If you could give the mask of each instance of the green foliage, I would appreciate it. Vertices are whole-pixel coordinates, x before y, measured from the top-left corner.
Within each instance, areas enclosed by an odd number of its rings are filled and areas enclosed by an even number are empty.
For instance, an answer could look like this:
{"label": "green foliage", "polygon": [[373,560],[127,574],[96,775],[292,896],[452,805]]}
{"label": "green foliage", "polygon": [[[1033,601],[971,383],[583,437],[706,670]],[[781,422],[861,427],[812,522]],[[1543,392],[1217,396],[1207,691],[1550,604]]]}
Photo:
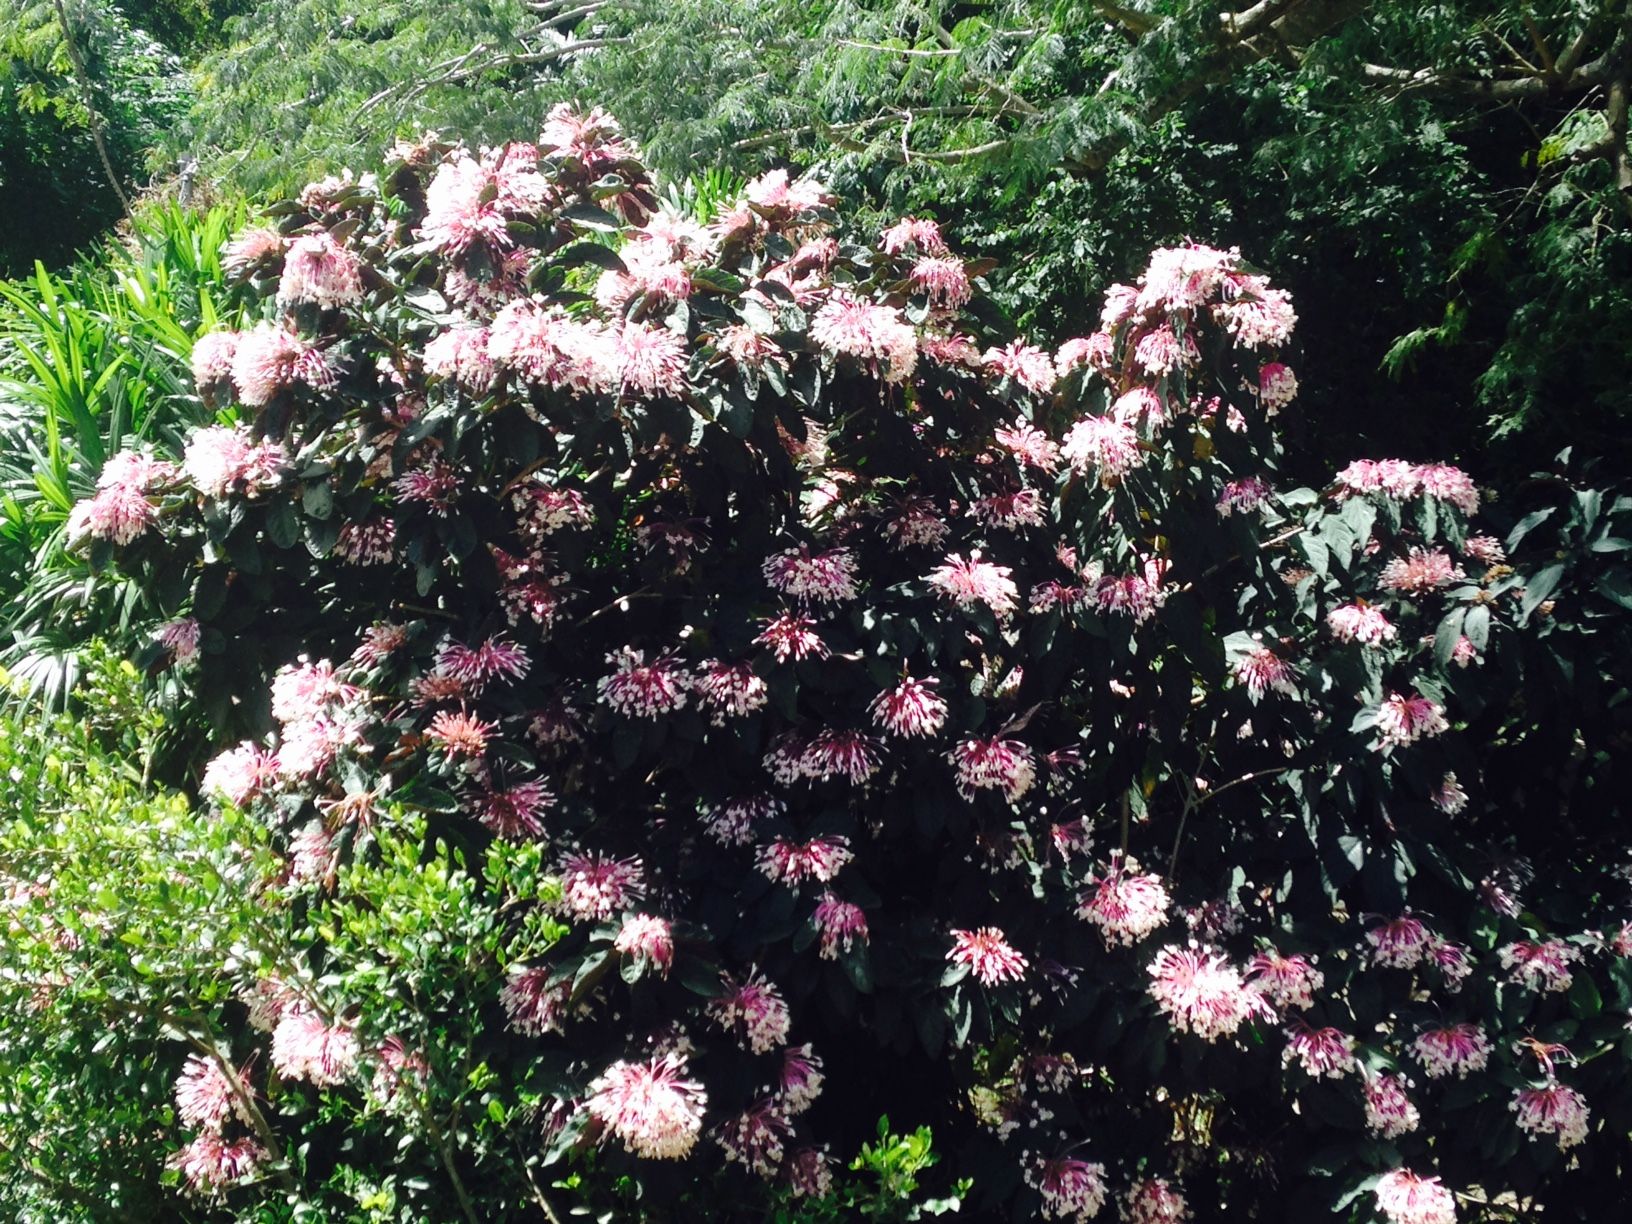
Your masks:
{"label": "green foliage", "polygon": [[[102,724],[9,717],[0,720],[0,765],[13,789],[0,830],[0,872],[8,894],[6,939],[0,945],[0,1205],[6,1217],[31,1224],[169,1218],[165,1129],[173,1119],[170,1089],[184,1050],[216,1041],[223,995],[222,961],[258,944],[267,919],[251,883],[268,862],[264,835],[235,813],[199,822],[183,797],[144,792],[139,777],[155,731],[135,668],[109,663],[95,683]],[[98,1168],[94,1183],[75,1171]]]}
{"label": "green foliage", "polygon": [[194,336],[239,319],[245,295],[221,271],[220,245],[244,217],[243,207],[219,207],[201,215],[167,205],[146,210],[135,223],[131,245],[108,245],[61,275],[38,268],[28,280],[0,285],[0,622],[8,638],[0,654],[17,682],[49,707],[60,707],[81,679],[78,648],[93,636],[128,632],[136,591],[127,584],[93,584],[84,561],[63,549],[62,528],[71,505],[91,487],[107,455],[143,441],[175,449],[188,428],[216,416],[199,402],[187,375]]}
{"label": "green foliage", "polygon": [[88,79],[89,97],[80,86],[54,0],[0,0],[0,275],[21,275],[37,260],[56,266],[93,241],[120,217],[122,209],[91,138],[92,113],[99,120],[114,172],[128,189],[143,170],[146,152],[184,110],[184,79],[178,58],[106,0],[66,0],[65,8]]}

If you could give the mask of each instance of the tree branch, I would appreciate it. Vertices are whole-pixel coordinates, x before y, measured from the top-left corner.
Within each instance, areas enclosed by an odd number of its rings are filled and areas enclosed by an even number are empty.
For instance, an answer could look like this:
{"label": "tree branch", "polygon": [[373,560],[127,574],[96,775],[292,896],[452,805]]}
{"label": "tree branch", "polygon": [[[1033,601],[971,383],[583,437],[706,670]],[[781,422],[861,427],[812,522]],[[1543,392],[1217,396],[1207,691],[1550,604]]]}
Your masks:
{"label": "tree branch", "polygon": [[63,0],[54,0],[55,6],[71,66],[86,109],[90,134],[106,177],[126,217],[131,214],[132,206],[114,169],[106,146],[100,117],[97,110],[90,81]]}

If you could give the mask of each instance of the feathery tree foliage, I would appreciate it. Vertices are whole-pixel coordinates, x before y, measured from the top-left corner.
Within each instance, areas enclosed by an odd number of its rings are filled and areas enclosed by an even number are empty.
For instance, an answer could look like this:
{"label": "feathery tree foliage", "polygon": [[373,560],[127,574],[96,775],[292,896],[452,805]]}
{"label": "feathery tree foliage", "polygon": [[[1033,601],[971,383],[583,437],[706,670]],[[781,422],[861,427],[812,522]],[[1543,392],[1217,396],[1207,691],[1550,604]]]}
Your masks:
{"label": "feathery tree foliage", "polygon": [[[528,137],[544,98],[575,96],[604,104],[645,135],[650,161],[673,176],[713,163],[746,171],[773,164],[819,165],[842,190],[887,212],[932,209],[960,235],[1016,269],[997,292],[1024,320],[1066,334],[1091,322],[1082,283],[1129,275],[1128,254],[1187,235],[1243,245],[1280,268],[1296,294],[1345,324],[1304,338],[1328,394],[1342,388],[1351,410],[1337,427],[1340,450],[1382,435],[1433,452],[1441,429],[1476,438],[1485,423],[1547,439],[1624,434],[1619,398],[1628,374],[1621,335],[1632,178],[1624,147],[1629,14],[1624,0],[1553,0],[1520,8],[1465,1],[1405,7],[1354,0],[1269,0],[1236,9],[1207,0],[1117,3],[727,0],[484,0],[365,8],[349,0],[303,0],[256,11],[204,71],[205,97],[181,146],[244,183],[294,188],[311,167],[335,168],[387,137],[446,122],[490,140]],[[1379,366],[1406,382],[1407,394],[1378,375]]]}

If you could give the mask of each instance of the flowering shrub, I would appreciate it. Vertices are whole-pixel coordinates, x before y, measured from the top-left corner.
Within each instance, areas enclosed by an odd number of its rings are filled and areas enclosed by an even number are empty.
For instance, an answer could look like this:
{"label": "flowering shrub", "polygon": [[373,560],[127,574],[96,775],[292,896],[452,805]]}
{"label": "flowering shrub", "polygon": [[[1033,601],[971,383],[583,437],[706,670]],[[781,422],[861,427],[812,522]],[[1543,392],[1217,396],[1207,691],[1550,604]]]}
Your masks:
{"label": "flowering shrub", "polygon": [[[1406,1221],[1455,1219],[1458,1200],[1568,1203],[1628,1130],[1624,1029],[1632,936],[1583,911],[1554,928],[1484,861],[1509,836],[1466,729],[1502,688],[1502,652],[1533,611],[1495,540],[1476,529],[1480,490],[1449,465],[1357,460],[1321,491],[1278,487],[1276,417],[1296,406],[1292,302],[1236,253],[1192,245],[1156,251],[1139,283],[1107,290],[1101,330],[1048,353],[1013,335],[932,222],[907,218],[873,241],[854,241],[818,184],[773,172],[707,225],[661,211],[631,147],[605,115],[557,109],[534,144],[473,152],[429,139],[397,148],[382,177],[315,183],[231,252],[265,303],[260,323],[199,342],[198,393],[238,419],[196,432],[179,458],[124,457],[72,518],[94,561],[143,577],[167,625],[153,649],[188,676],[221,739],[201,781],[207,801],[261,821],[283,863],[261,886],[270,911],[309,933],[295,964],[232,955],[214,1062],[179,1066],[174,1170],[186,1191],[214,1205],[355,1191],[396,1169],[398,1144],[429,1149],[430,1171],[392,1186],[414,1218],[486,1219],[568,1190],[600,1210],[815,1219],[842,1212],[841,1167],[881,1113],[935,1125],[978,1211],[1143,1221],[1309,1214]],[[393,907],[389,881],[436,869],[445,883],[436,907]],[[345,1151],[307,1146],[344,1118]]]}

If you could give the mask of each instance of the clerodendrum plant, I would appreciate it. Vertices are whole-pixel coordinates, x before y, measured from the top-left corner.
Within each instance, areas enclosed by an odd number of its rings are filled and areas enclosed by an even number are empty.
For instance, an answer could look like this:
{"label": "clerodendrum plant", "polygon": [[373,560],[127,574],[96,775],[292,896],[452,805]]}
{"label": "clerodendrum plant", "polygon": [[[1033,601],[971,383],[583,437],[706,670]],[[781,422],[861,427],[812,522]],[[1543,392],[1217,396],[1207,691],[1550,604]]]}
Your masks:
{"label": "clerodendrum plant", "polygon": [[771,173],[707,226],[659,211],[647,177],[609,118],[557,110],[535,147],[400,146],[382,177],[316,183],[230,252],[264,297],[264,321],[198,343],[198,390],[245,421],[196,431],[180,460],[122,454],[72,520],[94,559],[142,578],[167,619],[161,637],[221,733],[204,792],[263,821],[287,863],[264,897],[308,936],[295,963],[223,957],[235,994],[177,1085],[176,1166],[199,1211],[261,1219],[271,1204],[363,1201],[389,1179],[401,1219],[542,1217],[575,1202],[620,1218],[838,1218],[854,1208],[839,1172],[880,1117],[932,1126],[976,1218],[1346,1218],[1429,1224],[1574,1203],[1572,1181],[1620,1160],[1630,1117],[1622,1023],[1632,938],[1519,912],[1476,848],[1503,844],[1501,796],[1480,793],[1477,746],[1457,731],[1501,691],[1503,642],[1530,611],[1496,541],[1470,528],[1480,493],[1455,467],[1360,460],[1324,490],[1277,491],[1275,417],[1294,397],[1291,302],[1235,253],[1194,246],[1158,251],[1138,284],[1109,289],[1101,331],[1048,354],[1012,335],[932,222],[906,218],[871,245],[848,242],[820,187]]}

